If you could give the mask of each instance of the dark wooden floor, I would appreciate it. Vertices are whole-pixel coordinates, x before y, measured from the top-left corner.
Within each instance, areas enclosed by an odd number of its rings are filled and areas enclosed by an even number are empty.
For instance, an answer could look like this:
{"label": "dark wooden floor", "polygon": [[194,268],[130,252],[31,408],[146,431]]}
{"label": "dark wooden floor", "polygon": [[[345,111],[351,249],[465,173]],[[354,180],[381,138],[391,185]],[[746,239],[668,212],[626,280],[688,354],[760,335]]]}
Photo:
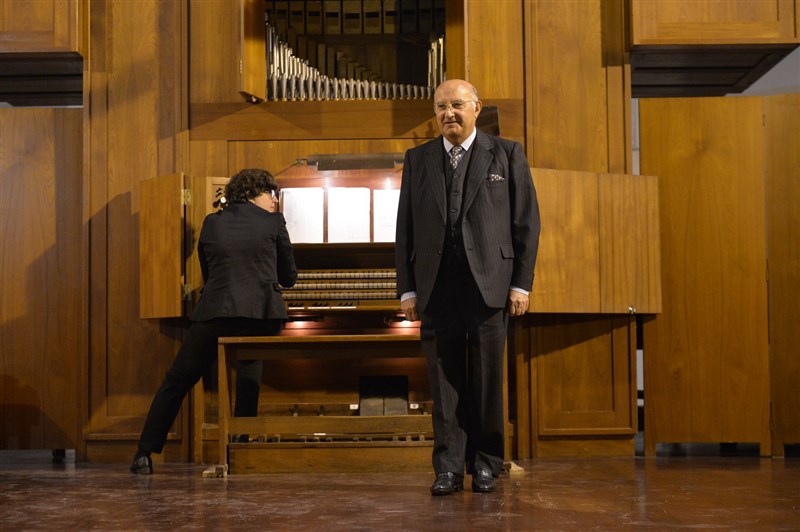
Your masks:
{"label": "dark wooden floor", "polygon": [[0,530],[297,530],[392,530],[567,530],[648,528],[658,530],[686,528],[737,530],[800,530],[800,458],[770,459],[746,452],[698,452],[674,445],[656,457],[554,459],[518,462],[525,472],[502,475],[495,494],[473,494],[470,490],[447,497],[429,496],[432,473],[364,474],[242,475],[222,479],[202,478],[204,467],[186,464],[159,465],[153,477],[129,474],[127,464],[109,465],[75,464],[71,452],[64,463],[52,463],[50,451],[0,451]]}

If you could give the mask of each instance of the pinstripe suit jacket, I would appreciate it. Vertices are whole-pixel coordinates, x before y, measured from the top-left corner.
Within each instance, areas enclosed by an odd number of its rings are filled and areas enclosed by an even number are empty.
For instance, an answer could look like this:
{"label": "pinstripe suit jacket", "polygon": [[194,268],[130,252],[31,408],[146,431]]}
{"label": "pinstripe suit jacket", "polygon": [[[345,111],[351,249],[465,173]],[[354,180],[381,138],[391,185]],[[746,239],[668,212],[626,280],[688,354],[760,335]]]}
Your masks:
{"label": "pinstripe suit jacket", "polygon": [[[521,145],[517,142],[490,136],[479,131],[472,146],[462,199],[462,227],[464,246],[469,266],[486,304],[499,309],[507,304],[509,287],[513,286],[527,290],[532,289],[540,226],[539,209],[530,169]],[[405,156],[396,227],[396,260],[398,296],[410,291],[417,292],[417,310],[424,310],[429,302],[441,261],[447,228],[445,168],[445,155],[442,137],[406,151]]]}
{"label": "pinstripe suit jacket", "polygon": [[204,321],[221,317],[239,317],[261,319],[286,319],[288,315],[281,293],[280,286],[290,287],[294,285],[297,275],[293,251],[283,214],[270,212],[250,203],[232,203],[223,210],[208,215],[205,219],[200,233],[198,248],[201,269],[205,283],[200,300],[191,317],[192,321]]}

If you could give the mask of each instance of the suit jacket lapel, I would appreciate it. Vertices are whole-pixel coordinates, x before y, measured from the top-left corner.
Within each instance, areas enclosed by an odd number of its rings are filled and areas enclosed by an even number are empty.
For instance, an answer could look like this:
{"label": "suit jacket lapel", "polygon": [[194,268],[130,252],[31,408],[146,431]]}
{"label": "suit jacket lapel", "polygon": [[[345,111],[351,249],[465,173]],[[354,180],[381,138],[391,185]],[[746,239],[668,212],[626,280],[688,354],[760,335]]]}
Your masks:
{"label": "suit jacket lapel", "polygon": [[441,220],[446,220],[446,188],[444,168],[444,150],[441,136],[436,139],[428,143],[425,155],[425,174],[423,178],[433,197],[441,216]]}
{"label": "suit jacket lapel", "polygon": [[467,212],[475,198],[479,190],[484,186],[484,182],[490,165],[494,157],[493,151],[494,143],[490,137],[480,131],[478,131],[470,156],[469,165],[467,170],[468,176],[466,180],[462,208],[462,212]]}

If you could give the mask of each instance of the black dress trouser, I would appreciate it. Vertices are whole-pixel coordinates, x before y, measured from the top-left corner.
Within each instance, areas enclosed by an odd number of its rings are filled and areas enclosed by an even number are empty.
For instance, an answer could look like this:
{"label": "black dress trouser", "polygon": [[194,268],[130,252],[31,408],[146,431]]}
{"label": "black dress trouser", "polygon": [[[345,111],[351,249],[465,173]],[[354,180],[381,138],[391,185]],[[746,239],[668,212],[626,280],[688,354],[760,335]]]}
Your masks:
{"label": "black dress trouser", "polygon": [[[273,336],[279,334],[282,327],[282,320],[265,320],[249,318],[217,318],[207,321],[191,323],[186,337],[151,404],[139,442],[139,448],[145,451],[158,453],[162,451],[169,431],[178,413],[185,396],[217,359],[218,352],[217,345],[218,338],[222,336]],[[251,417],[257,415],[259,392],[263,365],[263,361],[242,361],[237,367],[237,376],[235,410],[234,416]]]}
{"label": "black dress trouser", "polygon": [[449,260],[441,266],[429,304],[420,312],[422,345],[427,355],[428,378],[433,400],[432,419],[434,434],[433,466],[436,473],[451,472],[473,474],[477,468],[489,468],[495,476],[501,472],[504,453],[503,376],[503,358],[508,320],[506,308],[491,308],[485,304],[468,266],[459,260]]}

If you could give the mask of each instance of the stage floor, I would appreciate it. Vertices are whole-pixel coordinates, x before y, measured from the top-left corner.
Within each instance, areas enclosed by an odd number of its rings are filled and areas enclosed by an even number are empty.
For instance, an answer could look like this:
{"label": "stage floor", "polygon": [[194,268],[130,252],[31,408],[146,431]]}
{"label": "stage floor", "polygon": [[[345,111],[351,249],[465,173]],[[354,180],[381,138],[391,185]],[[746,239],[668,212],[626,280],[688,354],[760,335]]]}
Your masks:
{"label": "stage floor", "polygon": [[0,530],[262,530],[329,531],[567,530],[648,528],[658,530],[686,528],[746,530],[800,530],[800,458],[772,459],[745,453],[688,452],[681,446],[655,457],[550,459],[517,462],[525,471],[502,475],[493,494],[472,494],[467,476],[464,493],[434,498],[428,492],[433,473],[373,474],[233,475],[223,479],[202,477],[205,467],[186,464],[157,464],[153,476],[136,476],[127,471],[128,464],[109,465],[75,464],[71,452],[63,463],[52,463],[50,451],[0,451]]}

